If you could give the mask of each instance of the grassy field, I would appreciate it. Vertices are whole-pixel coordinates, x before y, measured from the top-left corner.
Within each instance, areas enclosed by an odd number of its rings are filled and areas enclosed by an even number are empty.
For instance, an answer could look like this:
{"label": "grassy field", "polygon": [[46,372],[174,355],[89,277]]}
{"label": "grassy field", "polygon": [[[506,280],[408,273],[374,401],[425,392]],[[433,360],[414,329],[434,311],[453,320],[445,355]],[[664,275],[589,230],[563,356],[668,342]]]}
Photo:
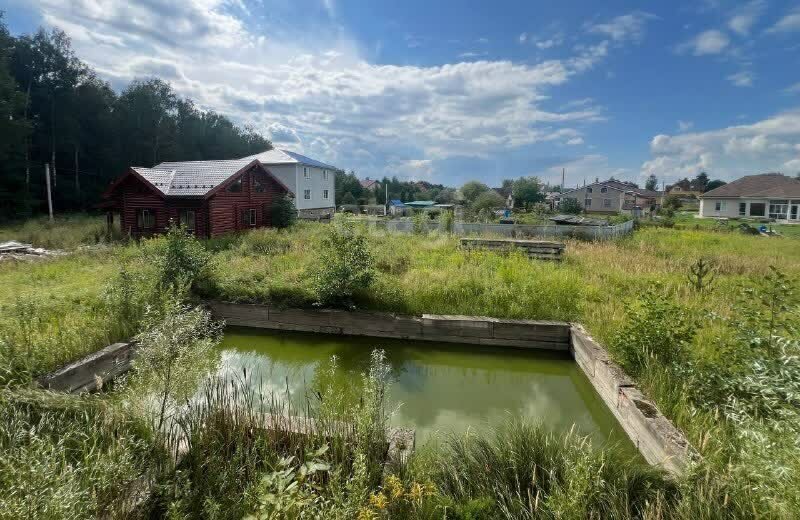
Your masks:
{"label": "grassy field", "polygon": [[[457,467],[436,461],[417,474],[403,476],[404,482],[432,480],[442,493],[431,493],[432,504],[398,499],[397,511],[417,507],[415,517],[441,517],[438,508],[446,503],[469,519],[470,506],[492,518],[506,510],[515,512],[509,518],[534,518],[589,511],[617,514],[606,507],[634,507],[627,516],[655,518],[738,518],[744,516],[789,519],[800,504],[800,449],[797,445],[800,384],[797,337],[800,269],[800,240],[783,231],[784,237],[751,236],[678,218],[675,228],[646,227],[625,238],[607,242],[568,241],[565,259],[560,264],[531,261],[521,255],[459,251],[456,237],[440,234],[406,235],[363,230],[373,279],[368,287],[357,287],[349,303],[361,308],[416,314],[431,313],[580,321],[610,349],[706,457],[704,466],[674,489],[653,475],[640,477],[649,489],[628,489],[637,497],[621,498],[633,475],[608,474],[609,488],[588,483],[605,468],[602,458],[582,458],[579,438],[547,453],[569,468],[547,492],[555,499],[540,511],[511,500],[512,487],[493,497],[492,482],[479,475],[480,457],[494,456],[498,462],[513,456],[502,447],[528,442],[551,443],[541,432],[517,429],[514,440],[502,432],[488,445],[450,443],[448,448],[474,462]],[[15,387],[31,377],[136,332],[152,298],[158,267],[153,255],[161,242],[93,248],[46,261],[0,263],[0,376],[7,387]],[[286,231],[261,230],[199,243],[208,254],[208,264],[194,282],[193,297],[296,306],[313,306],[319,299],[320,252],[330,238],[330,224],[301,223]],[[0,229],[0,239],[16,239],[70,250],[107,241],[96,232],[105,226],[101,219],[77,217],[53,224],[37,222]],[[701,257],[713,267],[713,282],[701,291],[691,286],[689,272]],[[378,494],[391,492],[373,487],[358,514],[389,515]],[[571,484],[576,493],[600,493],[604,502],[571,503],[564,493]],[[764,284],[776,276],[774,268],[783,276],[768,289]],[[20,418],[21,429],[40,416]],[[539,460],[543,453],[530,455],[529,462]],[[764,323],[777,324],[765,333]],[[126,472],[137,468],[125,462]],[[88,471],[102,473],[94,464]],[[446,468],[443,474],[429,468]]]}

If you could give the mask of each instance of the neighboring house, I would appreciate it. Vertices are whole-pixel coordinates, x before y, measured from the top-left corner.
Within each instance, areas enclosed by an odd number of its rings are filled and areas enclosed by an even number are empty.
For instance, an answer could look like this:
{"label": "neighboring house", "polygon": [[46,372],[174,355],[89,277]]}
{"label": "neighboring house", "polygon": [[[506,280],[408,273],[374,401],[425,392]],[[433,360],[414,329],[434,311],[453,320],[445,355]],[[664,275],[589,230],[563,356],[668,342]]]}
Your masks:
{"label": "neighboring house", "polygon": [[366,190],[373,190],[380,186],[380,185],[379,181],[377,181],[368,177],[360,181],[360,186]]}
{"label": "neighboring house", "polygon": [[289,187],[255,159],[238,160],[170,162],[162,163],[152,168],[131,167],[108,188],[103,196],[106,200],[102,205],[108,212],[108,222],[112,225],[114,212],[119,214],[123,232],[135,237],[147,236],[166,231],[170,221],[179,222],[197,236],[210,237],[233,231],[271,225],[271,211],[273,200],[278,196],[290,193]]}
{"label": "neighboring house", "polygon": [[409,208],[401,201],[397,199],[390,200],[388,205],[389,207],[389,213],[393,216],[400,216],[405,215]]}
{"label": "neighboring house", "polygon": [[648,214],[656,209],[660,203],[661,193],[639,188],[630,183],[613,180],[603,182],[597,182],[575,189],[566,191],[561,194],[561,200],[570,198],[577,199],[580,204],[587,212],[604,213],[624,213],[636,216]]}
{"label": "neighboring house", "polygon": [[244,158],[250,160],[256,159],[287,186],[295,196],[295,202],[299,215],[303,217],[314,217],[329,216],[333,214],[336,205],[335,196],[335,173],[341,169],[287,150],[273,149]]}
{"label": "neighboring house", "polygon": [[685,177],[684,179],[677,182],[671,185],[666,186],[665,191],[667,196],[671,195],[688,198],[699,198],[703,193],[703,186],[696,179],[691,181]]}
{"label": "neighboring house", "polygon": [[800,223],[800,179],[783,175],[779,173],[767,173],[765,174],[745,176],[741,178],[703,194],[700,199],[699,217],[763,217],[788,222]]}
{"label": "neighboring house", "polygon": [[547,192],[545,196],[545,202],[551,210],[556,210],[560,204],[562,194],[559,192]]}

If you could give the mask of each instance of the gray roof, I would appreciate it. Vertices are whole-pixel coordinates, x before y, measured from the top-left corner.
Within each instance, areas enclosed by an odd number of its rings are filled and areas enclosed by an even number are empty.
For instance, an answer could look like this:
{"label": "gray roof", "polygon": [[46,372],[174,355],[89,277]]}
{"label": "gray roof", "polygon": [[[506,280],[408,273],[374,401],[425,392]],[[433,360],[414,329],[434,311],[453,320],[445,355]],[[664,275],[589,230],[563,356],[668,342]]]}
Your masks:
{"label": "gray roof", "polygon": [[765,174],[745,176],[702,194],[702,198],[732,198],[745,197],[782,199],[793,198],[800,198],[800,180],[777,173],[765,173]]}
{"label": "gray roof", "polygon": [[247,159],[203,161],[166,162],[157,165],[152,168],[133,167],[134,170],[166,196],[184,197],[203,196],[254,160]]}
{"label": "gray roof", "polygon": [[250,160],[258,159],[263,165],[278,164],[300,164],[325,169],[338,170],[339,168],[307,157],[292,151],[273,148],[269,150],[243,158]]}

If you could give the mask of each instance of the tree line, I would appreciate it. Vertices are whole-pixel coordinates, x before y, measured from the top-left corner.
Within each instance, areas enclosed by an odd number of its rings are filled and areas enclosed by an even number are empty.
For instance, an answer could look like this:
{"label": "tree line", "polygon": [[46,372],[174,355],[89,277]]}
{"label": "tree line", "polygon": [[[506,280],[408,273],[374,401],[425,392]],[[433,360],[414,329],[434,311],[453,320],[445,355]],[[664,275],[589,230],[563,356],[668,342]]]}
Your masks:
{"label": "tree line", "polygon": [[191,99],[181,98],[166,81],[156,78],[136,79],[119,93],[77,57],[66,34],[58,29],[40,29],[34,33],[16,37],[10,34],[0,11],[0,219],[23,218],[46,210],[44,164],[50,164],[54,204],[57,211],[79,211],[93,208],[110,181],[122,174],[128,166],[150,167],[164,161],[221,159],[237,158],[263,151],[271,147],[270,142],[252,128],[237,126],[225,116],[198,108]]}

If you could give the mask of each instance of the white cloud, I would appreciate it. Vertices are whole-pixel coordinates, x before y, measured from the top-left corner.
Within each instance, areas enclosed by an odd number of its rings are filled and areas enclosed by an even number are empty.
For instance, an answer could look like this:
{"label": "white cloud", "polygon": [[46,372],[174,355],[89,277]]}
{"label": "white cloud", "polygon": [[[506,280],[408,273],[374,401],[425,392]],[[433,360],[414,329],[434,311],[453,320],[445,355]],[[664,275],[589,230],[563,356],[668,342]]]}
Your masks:
{"label": "white cloud", "polygon": [[765,8],[765,2],[762,0],[754,0],[735,10],[728,20],[728,27],[736,33],[742,36],[747,36]]}
{"label": "white cloud", "polygon": [[770,28],[767,32],[772,33],[784,33],[800,31],[800,8],[795,8],[784,16]]}
{"label": "white cloud", "polygon": [[222,0],[194,0],[176,3],[166,0],[152,0],[134,5],[120,0],[76,0],[70,4],[53,0],[32,0],[48,23],[62,27],[72,37],[77,53],[118,88],[137,76],[165,75],[181,95],[192,97],[200,107],[212,109],[252,125],[279,143],[344,167],[367,172],[384,169],[387,164],[406,169],[423,164],[403,161],[426,160],[429,167],[448,157],[487,157],[494,153],[536,143],[563,142],[580,136],[575,127],[604,119],[600,110],[590,105],[547,109],[544,103],[560,85],[597,65],[609,52],[607,42],[578,49],[570,57],[531,64],[483,60],[434,66],[392,65],[375,64],[366,59],[360,46],[335,26],[309,31],[315,36],[304,40],[292,27],[254,28],[232,14],[234,8]]}
{"label": "white cloud", "polygon": [[750,71],[741,71],[734,74],[728,76],[727,79],[732,82],[735,86],[742,87],[752,87],[754,79],[754,74]]}
{"label": "white cloud", "polygon": [[519,43],[523,44],[527,41],[529,37],[527,33],[524,32],[520,34],[518,38]]}
{"label": "white cloud", "polygon": [[580,145],[584,143],[584,141],[582,137],[575,137],[571,139],[570,139],[565,143],[568,145]]}
{"label": "white cloud", "polygon": [[642,173],[652,173],[670,180],[691,176],[704,169],[711,175],[725,179],[733,179],[745,174],[785,169],[800,157],[800,150],[796,145],[800,140],[800,109],[784,112],[752,124],[727,127],[717,130],[676,135],[657,135],[652,139],[650,147],[652,159],[645,162],[641,168]]}
{"label": "white cloud", "polygon": [[458,57],[461,58],[473,58],[485,56],[488,54],[486,51],[482,51],[478,52],[474,51],[467,51],[469,52],[464,52],[459,54]]}
{"label": "white cloud", "polygon": [[730,39],[726,34],[718,30],[708,30],[699,34],[690,40],[678,46],[678,52],[690,52],[696,56],[718,54],[724,51],[730,45]]}
{"label": "white cloud", "polygon": [[680,132],[685,132],[691,129],[694,125],[693,121],[688,121],[678,120],[678,128]]}
{"label": "white cloud", "polygon": [[536,41],[535,44],[538,49],[543,50],[559,46],[563,44],[564,40],[564,33],[555,33],[552,37]]}
{"label": "white cloud", "polygon": [[784,89],[785,92],[790,94],[799,93],[800,93],[800,82],[798,82]]}
{"label": "white cloud", "polygon": [[558,163],[541,171],[531,173],[540,177],[543,181],[547,181],[553,184],[560,184],[563,168],[565,172],[565,186],[568,190],[586,182],[594,182],[595,178],[603,180],[613,177],[621,180],[633,178],[634,172],[625,168],[617,168],[610,165],[607,157],[600,154],[591,154]]}
{"label": "white cloud", "polygon": [[646,22],[656,17],[652,14],[640,11],[636,11],[625,15],[618,16],[604,23],[588,23],[585,27],[589,33],[599,34],[609,37],[615,41],[622,41],[626,40],[639,41],[644,37]]}

